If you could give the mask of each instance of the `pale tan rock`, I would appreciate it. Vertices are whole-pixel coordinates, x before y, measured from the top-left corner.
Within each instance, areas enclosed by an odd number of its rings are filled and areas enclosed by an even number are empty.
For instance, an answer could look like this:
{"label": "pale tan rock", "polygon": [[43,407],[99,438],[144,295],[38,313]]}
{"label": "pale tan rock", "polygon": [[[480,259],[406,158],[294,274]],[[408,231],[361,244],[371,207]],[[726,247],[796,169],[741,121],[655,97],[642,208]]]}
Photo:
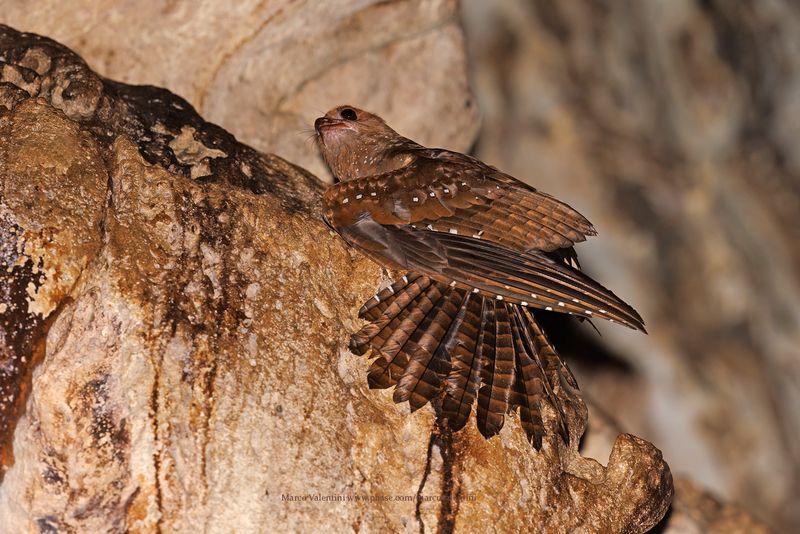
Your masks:
{"label": "pale tan rock", "polygon": [[[734,503],[724,501],[692,480],[691,476],[679,475],[674,480],[675,497],[667,513],[653,531],[668,534],[751,534],[766,534],[773,532],[768,525],[747,511],[747,507]],[[598,407],[597,402],[591,397],[586,398],[590,413],[589,425],[582,441],[581,454],[591,457],[604,457],[615,445],[616,436],[621,432],[619,423],[611,416]]]}
{"label": "pale tan rock", "polygon": [[166,3],[114,0],[97,3],[47,0],[33,3],[22,0],[4,0],[0,16],[0,23],[51,37],[76,50],[98,73],[125,83],[160,85],[180,94],[207,119],[223,126],[240,140],[260,150],[277,153],[321,176],[329,176],[309,139],[314,118],[337,105],[348,103],[378,113],[404,134],[426,144],[446,144],[449,149],[466,150],[475,138],[477,108],[469,95],[463,39],[455,0],[418,0],[398,2],[335,0],[272,1],[202,2],[182,1]]}
{"label": "pale tan rock", "polygon": [[[541,452],[533,451],[513,414],[498,437],[485,442],[473,424],[457,435],[438,432],[429,406],[409,416],[406,405],[394,405],[390,393],[366,389],[367,361],[345,351],[346,340],[357,325],[356,310],[381,281],[380,269],[351,251],[321,221],[318,205],[322,184],[306,172],[273,155],[257,153],[187,109],[184,101],[160,89],[131,87],[98,78],[63,47],[0,26],[0,51],[13,66],[37,48],[41,66],[39,99],[10,92],[0,102],[1,190],[0,221],[15,221],[15,244],[35,228],[50,224],[65,233],[85,232],[84,247],[62,245],[58,254],[47,254],[47,245],[34,242],[21,253],[50,274],[62,265],[80,265],[76,283],[61,282],[64,294],[48,293],[53,308],[40,308],[43,359],[35,370],[26,408],[14,431],[15,458],[0,486],[0,514],[8,531],[142,532],[397,531],[441,530],[514,532],[583,531],[644,532],[662,517],[672,497],[671,474],[655,446],[627,434],[617,438],[607,468],[576,452],[586,413],[578,409],[570,447],[555,437],[546,440]],[[82,179],[56,199],[48,197],[49,189],[67,186],[60,169],[69,161],[81,161],[74,171],[100,193],[81,193]],[[26,204],[19,192],[41,191],[40,205]],[[19,315],[7,331],[29,319]],[[28,303],[31,296],[13,294],[13,298]],[[545,413],[546,425],[554,425],[553,414]],[[32,154],[23,160],[5,154]]]}
{"label": "pale tan rock", "polygon": [[677,477],[675,481],[675,488],[676,496],[672,506],[672,510],[666,520],[666,524],[663,533],[668,534],[768,534],[773,532],[766,524],[751,515],[743,507],[722,501],[700,488],[687,477]]}

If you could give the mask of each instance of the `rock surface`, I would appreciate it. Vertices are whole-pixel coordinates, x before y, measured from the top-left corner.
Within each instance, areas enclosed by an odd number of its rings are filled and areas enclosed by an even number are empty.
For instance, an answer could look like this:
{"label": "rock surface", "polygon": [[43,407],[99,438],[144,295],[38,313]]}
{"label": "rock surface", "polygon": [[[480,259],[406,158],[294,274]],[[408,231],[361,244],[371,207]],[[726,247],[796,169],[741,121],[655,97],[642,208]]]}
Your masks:
{"label": "rock surface", "polygon": [[674,473],[687,475],[725,500],[734,500],[781,532],[800,532],[800,305],[800,227],[796,221],[800,208],[800,53],[800,19],[796,1],[572,1],[464,0],[465,28],[473,67],[475,94],[485,115],[477,156],[574,205],[594,223],[601,234],[578,248],[584,267],[636,307],[645,319],[650,336],[640,336],[601,325],[602,341],[588,329],[566,337],[586,365],[573,364],[583,389],[596,399],[601,408],[619,418],[624,428],[660,445]]}
{"label": "rock surface", "polygon": [[54,38],[77,52],[102,75],[122,82],[167,87],[184,97],[205,119],[215,122],[258,150],[277,153],[321,176],[329,175],[309,139],[314,118],[342,102],[378,112],[399,131],[423,143],[447,143],[447,147],[465,151],[475,138],[477,108],[468,91],[464,47],[456,0],[425,0],[397,1],[365,0],[237,1],[235,8],[226,2],[131,2],[124,0],[106,0],[99,4],[49,0],[32,3],[25,0],[3,0],[0,23]]}
{"label": "rock surface", "polygon": [[[644,532],[661,519],[672,497],[672,476],[656,447],[627,433],[616,438],[607,467],[577,454],[578,439],[567,448],[557,439],[547,441],[539,454],[530,448],[515,417],[511,417],[498,438],[485,442],[472,424],[456,436],[438,431],[429,407],[412,414],[392,403],[389,392],[368,391],[365,378],[367,363],[344,350],[358,308],[381,280],[379,268],[349,251],[319,218],[318,203],[322,185],[312,175],[276,156],[258,153],[203,119],[185,101],[160,88],[129,86],[98,77],[71,51],[51,41],[0,26],[0,225],[3,241],[0,275],[3,374],[5,430],[13,427],[13,456],[4,456],[6,470],[0,491],[0,517],[11,532],[189,532],[201,527],[210,532],[463,530],[477,524],[498,532]],[[572,422],[580,430],[586,419]]]}

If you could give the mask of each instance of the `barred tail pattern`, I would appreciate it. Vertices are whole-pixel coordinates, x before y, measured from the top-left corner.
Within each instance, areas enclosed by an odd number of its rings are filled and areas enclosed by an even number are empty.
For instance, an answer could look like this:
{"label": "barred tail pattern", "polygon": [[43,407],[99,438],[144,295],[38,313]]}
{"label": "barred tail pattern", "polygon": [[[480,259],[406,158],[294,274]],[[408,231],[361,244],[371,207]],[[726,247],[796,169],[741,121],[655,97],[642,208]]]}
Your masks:
{"label": "barred tail pattern", "polygon": [[359,316],[370,322],[351,337],[350,349],[357,354],[370,354],[375,357],[369,369],[368,382],[371,388],[394,388],[394,402],[408,402],[413,412],[435,398],[441,399],[441,417],[455,431],[465,426],[475,404],[477,427],[487,439],[502,430],[507,412],[518,410],[522,426],[529,441],[536,449],[540,449],[545,431],[542,415],[542,405],[549,404],[556,414],[558,432],[566,443],[570,441],[563,399],[578,387],[575,379],[550,342],[530,311],[520,305],[489,298],[469,290],[433,280],[426,276],[409,273],[377,294],[361,308]]}

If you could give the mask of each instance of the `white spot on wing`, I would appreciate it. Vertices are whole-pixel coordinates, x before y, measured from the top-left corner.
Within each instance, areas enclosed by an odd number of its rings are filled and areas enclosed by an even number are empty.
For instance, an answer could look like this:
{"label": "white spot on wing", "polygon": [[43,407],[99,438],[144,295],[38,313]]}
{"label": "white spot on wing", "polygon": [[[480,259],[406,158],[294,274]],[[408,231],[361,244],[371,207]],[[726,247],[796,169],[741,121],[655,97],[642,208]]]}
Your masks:
{"label": "white spot on wing", "polygon": [[501,301],[503,300],[503,296],[499,295],[498,296],[497,294],[496,299]]}
{"label": "white spot on wing", "polygon": [[357,194],[355,198],[357,199],[357,200],[362,198],[364,196],[361,194]]}
{"label": "white spot on wing", "polygon": [[547,311],[552,311],[552,307],[548,306],[544,309]]}
{"label": "white spot on wing", "polygon": [[449,231],[449,233],[454,234],[458,234],[458,230],[454,228],[450,228]]}
{"label": "white spot on wing", "polygon": [[349,198],[344,198],[342,202],[344,204],[348,203],[349,202]]}

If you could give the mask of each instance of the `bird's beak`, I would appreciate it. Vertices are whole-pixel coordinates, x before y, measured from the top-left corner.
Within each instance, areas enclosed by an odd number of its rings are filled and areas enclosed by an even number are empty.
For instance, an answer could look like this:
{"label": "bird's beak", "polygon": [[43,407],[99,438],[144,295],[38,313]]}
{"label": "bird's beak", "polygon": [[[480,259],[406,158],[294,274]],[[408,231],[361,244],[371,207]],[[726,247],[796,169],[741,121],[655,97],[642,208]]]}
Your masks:
{"label": "bird's beak", "polygon": [[353,126],[348,121],[324,116],[316,119],[314,125],[316,132],[319,137],[323,137],[324,133],[328,131],[336,130],[353,129]]}

